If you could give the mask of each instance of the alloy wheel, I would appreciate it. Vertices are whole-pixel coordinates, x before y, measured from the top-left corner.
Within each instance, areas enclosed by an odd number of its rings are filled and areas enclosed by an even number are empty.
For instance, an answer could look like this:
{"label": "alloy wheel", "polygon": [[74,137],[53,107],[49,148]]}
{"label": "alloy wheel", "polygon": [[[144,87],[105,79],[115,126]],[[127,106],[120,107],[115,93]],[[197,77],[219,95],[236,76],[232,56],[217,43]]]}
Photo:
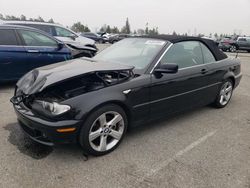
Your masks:
{"label": "alloy wheel", "polygon": [[232,83],[229,81],[228,81],[224,83],[221,89],[220,94],[220,98],[219,103],[223,106],[224,106],[229,102],[232,95],[233,87]]}
{"label": "alloy wheel", "polygon": [[103,152],[111,149],[118,144],[118,143],[122,137],[123,134],[125,129],[124,120],[122,116],[122,115],[117,112],[113,111],[109,111],[102,114],[95,120],[90,129],[89,134],[89,142],[91,147],[96,151]]}
{"label": "alloy wheel", "polygon": [[230,48],[230,52],[236,52],[237,49],[236,46],[232,45]]}

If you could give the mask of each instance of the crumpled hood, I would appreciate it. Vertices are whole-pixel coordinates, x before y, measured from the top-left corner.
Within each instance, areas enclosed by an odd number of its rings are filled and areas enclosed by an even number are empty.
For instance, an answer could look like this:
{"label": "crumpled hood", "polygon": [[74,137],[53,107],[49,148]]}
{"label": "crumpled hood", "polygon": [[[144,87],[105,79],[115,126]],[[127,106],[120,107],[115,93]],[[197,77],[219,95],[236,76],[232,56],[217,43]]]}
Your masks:
{"label": "crumpled hood", "polygon": [[18,90],[27,95],[33,94],[39,92],[43,90],[47,87],[62,81],[81,75],[88,73],[102,71],[131,70],[135,67],[120,64],[116,63],[102,62],[98,62],[92,59],[84,58],[80,58],[78,59],[70,60],[38,68],[31,71],[25,75],[17,82],[17,86]]}
{"label": "crumpled hood", "polygon": [[96,48],[83,45],[79,43],[70,41],[71,42],[64,42],[67,46],[74,49],[83,50],[87,50],[95,52],[99,51],[96,49]]}
{"label": "crumpled hood", "polygon": [[76,40],[71,39],[73,38],[68,37],[64,37],[56,36],[56,38],[64,42],[65,43],[71,42],[78,43],[81,45],[89,45],[87,44],[94,45],[95,43],[95,41],[91,39],[85,37],[79,36],[74,39]]}

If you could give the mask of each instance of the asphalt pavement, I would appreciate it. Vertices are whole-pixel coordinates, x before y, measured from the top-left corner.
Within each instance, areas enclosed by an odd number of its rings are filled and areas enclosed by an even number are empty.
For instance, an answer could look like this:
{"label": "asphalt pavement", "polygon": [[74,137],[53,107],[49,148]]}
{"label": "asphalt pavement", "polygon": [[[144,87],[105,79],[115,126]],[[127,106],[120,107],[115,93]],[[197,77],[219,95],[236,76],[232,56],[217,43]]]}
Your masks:
{"label": "asphalt pavement", "polygon": [[250,64],[250,54],[243,53],[238,55],[242,61],[242,67],[243,77],[239,87],[235,90],[230,104],[225,109],[215,109],[208,106],[189,111],[165,120],[157,121],[130,131],[126,136],[122,143],[114,152],[102,157],[85,157],[78,146],[70,145],[51,147],[44,146],[33,142],[22,133],[18,125],[13,109],[9,100],[13,95],[14,83],[2,84],[0,88],[0,188],[31,188],[35,187],[62,188],[107,188],[116,187],[127,188],[141,187],[184,188],[250,188]]}

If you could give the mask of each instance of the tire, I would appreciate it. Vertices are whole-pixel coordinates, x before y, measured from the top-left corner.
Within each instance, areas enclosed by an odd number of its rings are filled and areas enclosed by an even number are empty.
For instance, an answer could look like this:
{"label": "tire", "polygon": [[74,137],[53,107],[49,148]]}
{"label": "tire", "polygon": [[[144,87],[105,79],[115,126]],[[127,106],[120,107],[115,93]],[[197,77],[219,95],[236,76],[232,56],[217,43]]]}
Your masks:
{"label": "tire", "polygon": [[126,114],[120,106],[113,104],[102,106],[102,107],[91,113],[85,122],[81,129],[79,137],[79,142],[84,152],[84,153],[96,156],[99,156],[107,154],[111,152],[117,148],[121,142],[127,130],[128,123]]}
{"label": "tire", "polygon": [[99,41],[100,44],[103,44],[104,42],[103,38],[102,40],[101,38]]}
{"label": "tire", "polygon": [[229,49],[229,51],[234,53],[235,52],[237,51],[237,46],[236,45],[232,45]]}
{"label": "tire", "polygon": [[247,50],[248,53],[250,53],[250,50]]}
{"label": "tire", "polygon": [[233,83],[231,79],[228,79],[224,81],[221,86],[215,101],[213,104],[216,108],[223,108],[230,102],[233,92]]}

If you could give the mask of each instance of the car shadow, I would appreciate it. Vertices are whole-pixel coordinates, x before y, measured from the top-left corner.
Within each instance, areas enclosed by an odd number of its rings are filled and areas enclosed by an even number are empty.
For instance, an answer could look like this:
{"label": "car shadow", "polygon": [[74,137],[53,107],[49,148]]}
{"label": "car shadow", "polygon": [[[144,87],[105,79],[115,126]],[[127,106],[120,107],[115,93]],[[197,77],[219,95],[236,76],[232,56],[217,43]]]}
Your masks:
{"label": "car shadow", "polygon": [[7,125],[3,128],[8,131],[9,131],[8,142],[15,146],[16,146],[19,151],[24,154],[34,159],[41,159],[47,157],[53,150],[53,148],[48,146],[43,145],[33,141],[27,136],[23,133],[18,123],[12,123]]}
{"label": "car shadow", "polygon": [[12,81],[8,81],[10,82],[0,82],[0,93],[2,89],[3,90],[4,90],[16,88],[15,87],[16,82]]}
{"label": "car shadow", "polygon": [[34,159],[39,160],[45,158],[51,154],[53,152],[55,152],[55,155],[58,155],[63,157],[64,158],[67,156],[74,156],[81,159],[85,161],[88,159],[88,156],[82,152],[80,148],[77,144],[73,145],[74,144],[61,145],[57,145],[52,147],[41,144],[34,141],[30,138],[22,131],[20,126],[19,125],[17,121],[16,123],[12,123],[8,124],[3,128],[8,131],[9,131],[8,142],[15,146],[20,152],[21,153]]}

